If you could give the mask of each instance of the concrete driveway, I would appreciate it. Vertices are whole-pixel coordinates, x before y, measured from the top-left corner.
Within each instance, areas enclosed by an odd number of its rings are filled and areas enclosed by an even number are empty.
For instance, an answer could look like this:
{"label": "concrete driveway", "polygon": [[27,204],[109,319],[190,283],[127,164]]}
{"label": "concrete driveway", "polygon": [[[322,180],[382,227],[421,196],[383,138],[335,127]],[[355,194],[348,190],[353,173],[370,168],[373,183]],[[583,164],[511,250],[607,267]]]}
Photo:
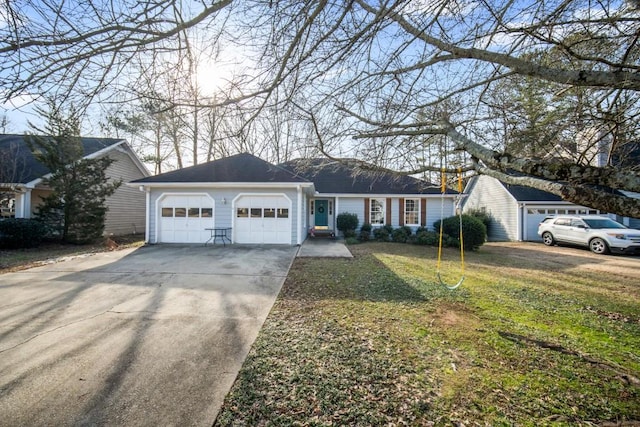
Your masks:
{"label": "concrete driveway", "polygon": [[0,425],[211,425],[282,285],[298,248],[292,247],[206,247],[164,245],[94,255],[0,276]]}

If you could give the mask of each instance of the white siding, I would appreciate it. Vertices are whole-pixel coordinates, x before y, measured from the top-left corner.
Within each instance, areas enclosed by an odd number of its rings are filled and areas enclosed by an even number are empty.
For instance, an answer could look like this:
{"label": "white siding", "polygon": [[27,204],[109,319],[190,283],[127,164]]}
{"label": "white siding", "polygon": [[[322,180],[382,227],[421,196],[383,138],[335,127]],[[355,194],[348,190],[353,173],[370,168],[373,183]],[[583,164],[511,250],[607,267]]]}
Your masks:
{"label": "white siding", "polygon": [[106,173],[110,180],[122,180],[122,185],[116,190],[114,194],[106,199],[106,204],[109,209],[106,216],[105,227],[105,235],[139,234],[144,233],[145,227],[145,194],[134,187],[127,186],[126,183],[133,180],[142,178],[146,176],[138,167],[134,162],[129,155],[116,149],[109,152],[108,156],[115,161],[106,169]]}
{"label": "white siding", "polygon": [[491,217],[491,221],[488,232],[488,241],[517,241],[521,239],[518,233],[518,226],[519,216],[518,204],[499,181],[491,177],[485,176],[476,176],[466,191],[468,195],[465,201],[463,210],[466,211],[474,209],[484,209]]}

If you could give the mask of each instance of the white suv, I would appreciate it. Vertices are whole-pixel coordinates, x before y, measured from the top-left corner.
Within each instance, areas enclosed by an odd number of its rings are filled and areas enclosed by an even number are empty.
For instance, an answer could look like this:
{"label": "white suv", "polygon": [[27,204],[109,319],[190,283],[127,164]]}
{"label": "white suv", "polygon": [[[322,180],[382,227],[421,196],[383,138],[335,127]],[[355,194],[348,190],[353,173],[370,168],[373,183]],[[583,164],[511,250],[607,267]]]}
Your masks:
{"label": "white suv", "polygon": [[640,230],[631,229],[607,217],[590,215],[561,215],[545,218],[538,226],[538,235],[542,237],[543,243],[549,246],[559,243],[575,244],[588,247],[593,252],[597,254],[604,254],[610,251],[621,253],[633,253],[640,252]]}

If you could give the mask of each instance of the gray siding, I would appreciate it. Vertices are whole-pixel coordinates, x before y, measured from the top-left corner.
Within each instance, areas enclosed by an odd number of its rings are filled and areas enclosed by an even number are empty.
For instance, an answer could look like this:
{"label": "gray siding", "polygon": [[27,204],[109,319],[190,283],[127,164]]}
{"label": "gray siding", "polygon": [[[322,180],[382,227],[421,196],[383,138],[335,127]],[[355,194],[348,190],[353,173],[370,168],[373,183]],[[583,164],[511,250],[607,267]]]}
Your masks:
{"label": "gray siding", "polygon": [[144,234],[145,226],[145,206],[146,200],[145,193],[136,188],[127,186],[126,183],[146,176],[138,167],[128,154],[116,149],[109,152],[108,156],[115,160],[109,167],[106,172],[110,180],[122,180],[122,185],[116,190],[114,194],[106,199],[106,204],[109,209],[106,216],[105,227],[105,235]]}
{"label": "gray siding", "polygon": [[[337,214],[346,212],[350,213],[354,213],[358,216],[359,226],[368,221],[364,216],[365,212],[364,205],[364,197],[339,197]],[[434,222],[439,220],[442,211],[441,204],[441,198],[439,196],[427,198],[426,207],[426,224],[422,224],[430,230],[433,230],[433,226]],[[398,227],[400,222],[399,197],[395,197],[391,199],[391,226]],[[448,217],[455,214],[453,198],[447,197],[444,202],[444,217]],[[413,197],[407,196],[407,198],[419,198],[419,196]],[[412,227],[415,232],[416,227]],[[387,198],[383,196],[379,198]]]}
{"label": "gray siding", "polygon": [[427,199],[427,203],[426,206],[427,210],[426,217],[426,224],[422,225],[429,230],[434,230],[434,222],[441,220],[441,212],[443,213],[442,217],[446,218],[455,215],[456,213],[453,199],[449,198],[445,198],[443,203],[440,197],[434,198]]}
{"label": "gray siding", "polygon": [[352,213],[358,215],[358,228],[365,222],[364,217],[364,198],[341,198],[336,198],[338,204],[336,214],[347,213]]}
{"label": "gray siding", "polygon": [[476,176],[467,191],[468,196],[464,204],[464,211],[475,209],[481,209],[486,211],[492,217],[488,232],[488,241],[516,241],[520,239],[518,235],[518,206],[515,200],[498,180],[487,176]]}

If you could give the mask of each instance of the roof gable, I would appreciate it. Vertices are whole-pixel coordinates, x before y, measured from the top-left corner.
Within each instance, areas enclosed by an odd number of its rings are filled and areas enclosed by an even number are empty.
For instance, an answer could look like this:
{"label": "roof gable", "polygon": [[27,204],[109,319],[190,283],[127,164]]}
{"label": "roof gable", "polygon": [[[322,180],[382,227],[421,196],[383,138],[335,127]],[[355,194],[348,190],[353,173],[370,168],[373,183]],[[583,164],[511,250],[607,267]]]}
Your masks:
{"label": "roof gable", "polygon": [[[0,177],[0,181],[6,184],[26,184],[35,180],[41,178],[50,173],[50,170],[36,159],[26,143],[28,135],[4,134],[0,134],[0,163],[5,165],[9,163],[11,171],[7,172],[4,165],[5,172],[12,176],[4,176]],[[84,157],[88,157],[108,148],[117,146],[124,142],[124,139],[85,137],[81,137],[81,142],[83,146],[84,153]]]}
{"label": "roof gable", "polygon": [[[389,172],[363,172],[339,162],[321,158],[314,159],[300,159],[287,162],[280,165],[313,182],[317,191],[324,194],[440,194],[440,186],[409,176],[396,174]],[[450,189],[447,193],[455,194]]]}
{"label": "roof gable", "polygon": [[298,176],[290,171],[278,166],[274,165],[248,153],[242,153],[236,155],[188,167],[133,181],[138,184],[157,183],[310,183],[305,178]]}

